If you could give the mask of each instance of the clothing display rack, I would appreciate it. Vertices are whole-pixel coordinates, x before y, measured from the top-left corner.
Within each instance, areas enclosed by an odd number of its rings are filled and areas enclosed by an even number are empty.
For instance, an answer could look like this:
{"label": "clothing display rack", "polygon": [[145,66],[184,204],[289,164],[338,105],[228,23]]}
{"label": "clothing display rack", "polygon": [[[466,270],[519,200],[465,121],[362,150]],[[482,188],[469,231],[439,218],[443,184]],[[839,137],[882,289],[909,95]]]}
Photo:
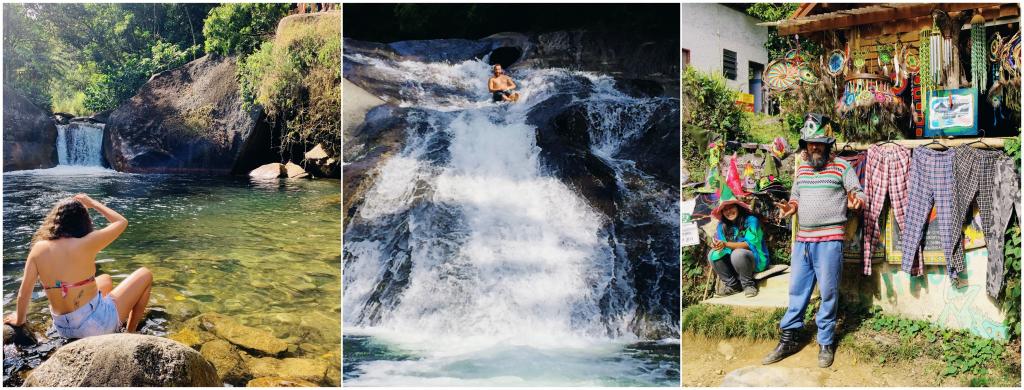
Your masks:
{"label": "clothing display rack", "polygon": [[[976,138],[947,138],[904,140],[892,140],[891,142],[908,148],[912,148],[925,145],[937,140],[937,144],[928,145],[929,148],[937,149],[940,145],[948,148],[975,142],[971,146],[982,149],[1002,149],[1006,140],[1015,139],[1017,137],[986,137]],[[838,151],[847,150],[864,151],[874,144],[870,143],[844,142],[836,142],[834,150]],[[980,139],[983,142],[976,142]]]}

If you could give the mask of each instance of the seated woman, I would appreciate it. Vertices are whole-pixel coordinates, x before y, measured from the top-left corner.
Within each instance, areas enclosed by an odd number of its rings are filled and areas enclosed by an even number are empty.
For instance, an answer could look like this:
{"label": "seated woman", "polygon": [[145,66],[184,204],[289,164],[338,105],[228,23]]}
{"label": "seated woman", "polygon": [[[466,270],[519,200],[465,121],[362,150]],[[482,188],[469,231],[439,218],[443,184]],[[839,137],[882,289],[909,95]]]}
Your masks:
{"label": "seated woman", "polygon": [[[128,332],[136,331],[148,303],[152,281],[152,273],[144,267],[134,272],[114,289],[110,275],[96,275],[95,257],[97,253],[109,245],[126,229],[128,222],[122,215],[82,193],[58,202],[46,217],[42,225],[33,237],[31,248],[26,261],[23,279],[18,294],[15,313],[6,317],[4,322],[18,327],[25,323],[33,288],[38,278],[48,299],[55,329],[63,338],[77,338],[114,333],[124,324]],[[111,223],[102,229],[94,231],[88,208],[93,208]]]}
{"label": "seated woman", "polygon": [[712,251],[708,255],[714,270],[723,283],[724,289],[718,291],[719,295],[730,295],[743,291],[747,297],[755,297],[758,293],[756,282],[753,277],[754,273],[764,271],[768,264],[768,250],[758,218],[753,215],[749,206],[739,200],[731,199],[723,202],[712,211],[712,217],[719,221],[716,236],[710,243]]}

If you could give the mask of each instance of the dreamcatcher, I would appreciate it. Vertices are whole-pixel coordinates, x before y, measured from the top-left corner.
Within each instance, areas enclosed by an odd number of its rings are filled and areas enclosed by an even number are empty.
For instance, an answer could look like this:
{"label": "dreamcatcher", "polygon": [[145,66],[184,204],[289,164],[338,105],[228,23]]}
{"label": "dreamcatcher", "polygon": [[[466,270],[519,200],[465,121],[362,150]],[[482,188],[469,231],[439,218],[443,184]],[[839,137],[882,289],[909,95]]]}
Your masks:
{"label": "dreamcatcher", "polygon": [[847,63],[847,58],[845,52],[837,49],[829,53],[826,59],[825,69],[828,74],[833,77],[837,77],[844,73]]}
{"label": "dreamcatcher", "polygon": [[993,36],[989,54],[989,61],[995,63],[993,67],[994,79],[992,87],[987,91],[994,110],[1003,105],[1016,112],[1020,112],[1020,102],[1019,98],[1020,90],[1020,46],[1021,34],[1018,30],[1010,39],[1003,39],[998,32]]}
{"label": "dreamcatcher", "polygon": [[811,85],[817,84],[820,80],[818,76],[813,70],[809,63],[804,59],[799,41],[799,35],[796,38],[796,48],[790,50],[785,53],[782,58],[777,59],[769,63],[765,69],[762,78],[763,82],[770,90],[778,92],[794,89],[802,84]]}

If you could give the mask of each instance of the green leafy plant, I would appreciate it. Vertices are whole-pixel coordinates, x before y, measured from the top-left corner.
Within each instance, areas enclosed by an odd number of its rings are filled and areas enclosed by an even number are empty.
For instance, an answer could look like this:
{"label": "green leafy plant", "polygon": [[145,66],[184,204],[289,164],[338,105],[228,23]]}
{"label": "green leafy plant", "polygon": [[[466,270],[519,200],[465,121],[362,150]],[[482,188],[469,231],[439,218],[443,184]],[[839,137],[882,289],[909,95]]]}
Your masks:
{"label": "green leafy plant", "polygon": [[230,3],[220,5],[212,10],[204,22],[203,31],[206,52],[227,55],[237,54],[246,55],[255,51],[261,46],[262,42],[272,36],[279,20],[287,14],[290,5],[279,3]]}

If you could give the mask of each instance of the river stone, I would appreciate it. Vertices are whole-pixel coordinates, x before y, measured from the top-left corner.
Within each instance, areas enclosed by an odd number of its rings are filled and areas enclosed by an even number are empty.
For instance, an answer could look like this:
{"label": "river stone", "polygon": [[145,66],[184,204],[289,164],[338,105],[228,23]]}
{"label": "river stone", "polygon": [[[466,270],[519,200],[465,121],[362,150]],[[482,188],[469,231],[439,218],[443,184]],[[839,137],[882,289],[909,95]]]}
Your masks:
{"label": "river stone", "polygon": [[319,387],[319,385],[302,379],[296,378],[272,377],[262,377],[251,380],[247,383],[246,387]]}
{"label": "river stone", "polygon": [[747,366],[729,372],[723,380],[720,387],[820,387],[824,385],[825,373],[817,369],[805,368],[794,368],[779,366],[760,366]]}
{"label": "river stone", "polygon": [[153,282],[158,285],[165,284],[169,284],[174,282],[175,276],[179,271],[173,270],[169,268],[156,266],[148,267],[153,275]]}
{"label": "river stone", "polygon": [[48,359],[31,372],[25,382],[25,386],[67,387],[72,386],[140,387],[167,387],[202,386],[209,387],[221,385],[214,367],[196,351],[178,342],[154,336],[134,334],[111,334],[84,338],[61,347]]}
{"label": "river stone", "polygon": [[308,160],[317,160],[324,159],[329,157],[327,153],[323,148],[321,144],[317,143],[312,149],[304,153],[304,158]]}
{"label": "river stone", "polygon": [[200,329],[207,330],[239,347],[266,355],[276,355],[286,350],[289,346],[286,342],[276,337],[268,331],[243,325],[230,317],[216,313],[205,313],[190,320],[198,323]]}
{"label": "river stone", "polygon": [[278,163],[269,163],[252,170],[249,174],[250,177],[258,179],[273,179],[286,176],[285,165]]}
{"label": "river stone", "polygon": [[296,378],[316,383],[320,383],[325,380],[328,369],[328,362],[318,359],[296,358],[289,358],[279,359],[267,357],[247,359],[246,363],[253,377],[271,377],[275,376],[292,378]]}
{"label": "river stone", "polygon": [[302,178],[310,175],[300,166],[291,162],[287,162],[284,166],[285,172],[286,177],[291,178]]}
{"label": "river stone", "polygon": [[215,368],[222,381],[227,383],[238,384],[242,383],[248,376],[247,368],[238,352],[236,348],[226,341],[219,339],[206,342],[200,349],[200,354],[210,362]]}

